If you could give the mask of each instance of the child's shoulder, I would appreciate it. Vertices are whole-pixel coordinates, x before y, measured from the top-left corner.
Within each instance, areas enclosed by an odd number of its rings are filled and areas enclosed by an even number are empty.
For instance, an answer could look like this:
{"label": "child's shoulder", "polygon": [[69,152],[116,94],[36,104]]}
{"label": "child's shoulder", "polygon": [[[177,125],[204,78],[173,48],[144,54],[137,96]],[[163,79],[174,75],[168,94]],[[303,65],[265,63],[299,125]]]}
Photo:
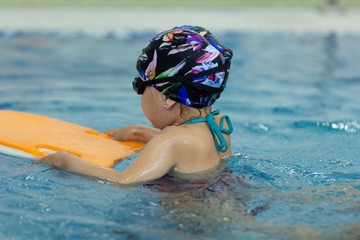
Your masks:
{"label": "child's shoulder", "polygon": [[202,142],[200,139],[201,134],[196,134],[196,130],[182,126],[169,126],[165,128],[156,136],[156,138],[152,140],[154,140],[159,144],[164,144],[168,150],[174,149],[177,151],[187,150],[188,151],[193,148],[200,148],[200,146]]}
{"label": "child's shoulder", "polygon": [[165,127],[163,130],[162,129],[158,135],[162,140],[169,140],[177,142],[187,138],[190,138],[191,136],[191,131],[189,131],[185,128],[181,126],[167,126],[169,127]]}

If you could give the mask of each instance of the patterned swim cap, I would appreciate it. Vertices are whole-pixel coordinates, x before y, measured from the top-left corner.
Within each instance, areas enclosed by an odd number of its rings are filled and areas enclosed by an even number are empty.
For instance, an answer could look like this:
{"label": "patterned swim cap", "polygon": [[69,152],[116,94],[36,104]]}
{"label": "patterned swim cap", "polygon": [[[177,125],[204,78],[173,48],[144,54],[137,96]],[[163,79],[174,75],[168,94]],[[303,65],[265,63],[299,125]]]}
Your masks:
{"label": "patterned swim cap", "polygon": [[216,39],[214,35],[204,28],[196,26],[181,26],[161,33],[155,36],[145,47],[139,57],[137,63],[137,69],[145,85],[152,85],[164,95],[173,100],[188,106],[198,108],[205,108],[211,105],[220,97],[220,93],[224,90],[230,70],[230,62],[233,54],[231,49],[225,47]]}

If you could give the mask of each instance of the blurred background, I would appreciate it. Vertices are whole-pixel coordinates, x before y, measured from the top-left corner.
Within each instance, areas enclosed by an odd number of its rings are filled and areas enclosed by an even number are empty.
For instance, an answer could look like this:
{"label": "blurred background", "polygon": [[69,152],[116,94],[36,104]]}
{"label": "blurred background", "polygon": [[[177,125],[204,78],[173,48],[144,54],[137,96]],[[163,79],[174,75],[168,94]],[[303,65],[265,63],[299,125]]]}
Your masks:
{"label": "blurred background", "polygon": [[28,6],[32,7],[54,6],[74,6],[78,7],[85,6],[92,6],[101,7],[105,6],[114,7],[125,7],[129,6],[140,7],[260,7],[318,7],[325,4],[335,4],[338,2],[344,7],[360,7],[360,2],[356,0],[283,0],[224,0],[220,1],[216,0],[201,0],[193,1],[189,0],[177,1],[155,0],[150,1],[144,0],[101,0],[103,1],[95,0],[23,0],[2,0],[0,2],[1,6]]}
{"label": "blurred background", "polygon": [[106,0],[102,1],[90,0],[0,0],[0,30],[71,30],[96,32],[102,34],[111,30],[119,34],[126,34],[130,31],[159,31],[177,25],[187,24],[204,26],[214,31],[238,30],[265,31],[271,30],[290,31],[311,31],[322,32],[335,31],[339,32],[350,31],[359,31],[358,22],[360,22],[360,1],[356,0],[240,0],[225,0],[221,1],[209,0],[203,0],[193,1],[189,0],[177,1],[155,0],[151,1],[141,0]]}

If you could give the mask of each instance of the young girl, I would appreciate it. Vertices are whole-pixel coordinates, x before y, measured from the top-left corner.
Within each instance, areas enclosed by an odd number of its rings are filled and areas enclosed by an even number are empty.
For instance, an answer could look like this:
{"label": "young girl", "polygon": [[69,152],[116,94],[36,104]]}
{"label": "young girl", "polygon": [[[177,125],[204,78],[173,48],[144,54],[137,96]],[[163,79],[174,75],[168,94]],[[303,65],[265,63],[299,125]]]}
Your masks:
{"label": "young girl", "polygon": [[225,158],[231,156],[230,135],[233,130],[229,117],[222,115],[218,110],[214,110],[210,107],[220,96],[225,87],[229,73],[232,51],[224,46],[206,29],[193,26],[181,26],[161,33],[155,36],[142,51],[137,62],[138,75],[133,82],[134,91],[142,95],[141,105],[146,116],[155,128],[133,125],[120,128],[106,130],[105,133],[111,135],[116,140],[133,140],[147,142],[146,146],[136,159],[123,171],[119,172],[111,168],[102,167],[88,162],[76,156],[63,151],[46,156],[40,160],[43,164],[75,173],[112,182],[122,186],[135,185],[160,178],[167,174],[177,175],[199,173],[215,168]]}

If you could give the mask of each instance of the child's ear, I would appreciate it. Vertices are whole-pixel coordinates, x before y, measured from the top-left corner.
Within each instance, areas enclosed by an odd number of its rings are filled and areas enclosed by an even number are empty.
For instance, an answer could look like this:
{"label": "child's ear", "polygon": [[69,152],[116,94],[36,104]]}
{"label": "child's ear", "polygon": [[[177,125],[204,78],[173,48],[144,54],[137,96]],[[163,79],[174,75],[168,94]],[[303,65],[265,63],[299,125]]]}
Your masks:
{"label": "child's ear", "polygon": [[165,110],[168,110],[172,108],[176,103],[176,102],[168,98],[166,98],[165,101],[165,105],[164,106]]}

